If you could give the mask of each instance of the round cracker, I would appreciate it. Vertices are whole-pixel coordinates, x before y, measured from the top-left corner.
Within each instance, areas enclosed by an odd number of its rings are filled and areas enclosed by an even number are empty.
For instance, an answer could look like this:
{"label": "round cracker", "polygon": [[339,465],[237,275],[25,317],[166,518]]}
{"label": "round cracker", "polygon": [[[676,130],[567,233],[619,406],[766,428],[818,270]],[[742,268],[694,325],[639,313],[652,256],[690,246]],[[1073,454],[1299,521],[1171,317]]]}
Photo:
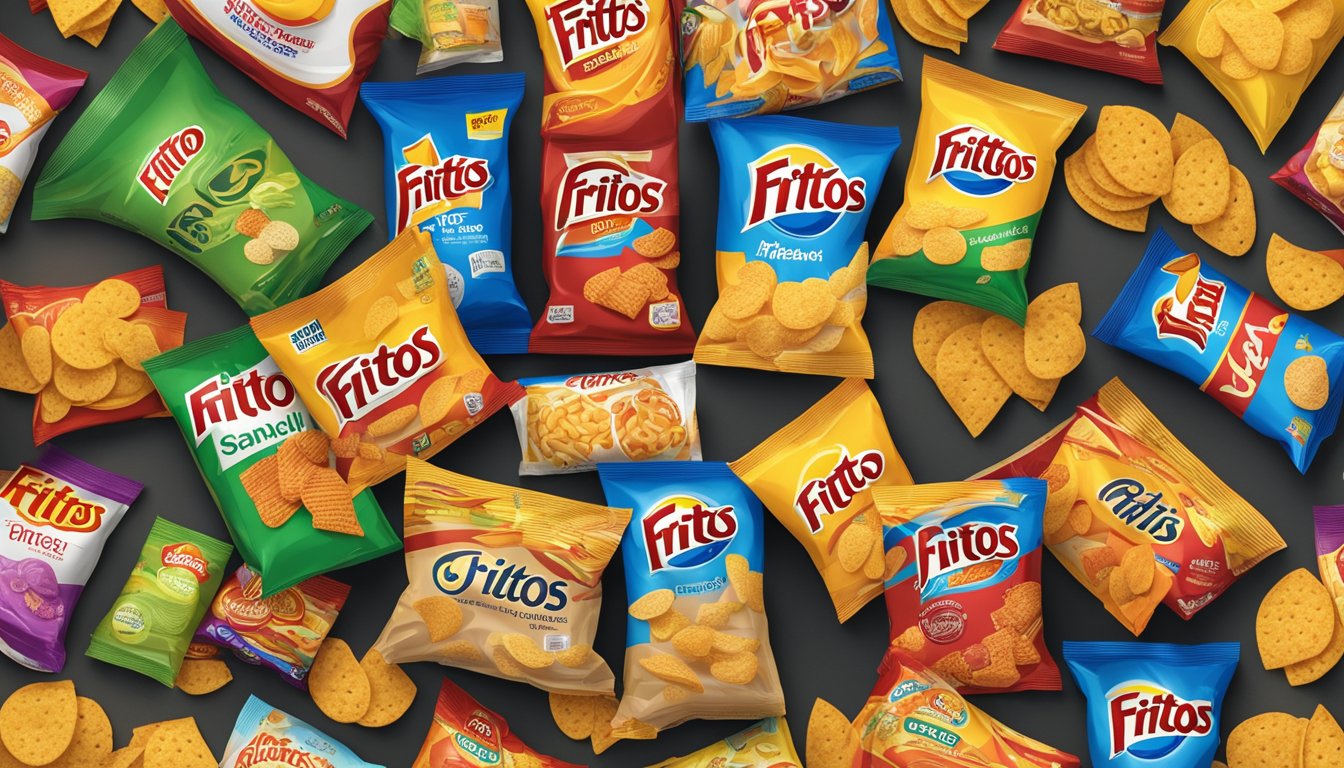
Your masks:
{"label": "round cracker", "polygon": [[1132,106],[1108,105],[1100,110],[1095,137],[1097,150],[1106,169],[1121,185],[1138,193],[1158,195],[1166,194],[1170,189],[1174,164],[1169,133],[1160,120],[1144,110]]}
{"label": "round cracker", "polygon": [[836,305],[836,299],[827,280],[813,277],[800,282],[781,282],[775,289],[771,302],[771,309],[775,317],[781,325],[790,330],[803,330],[813,328],[827,321]]}
{"label": "round cracker", "polygon": [[1266,272],[1272,288],[1282,301],[1295,310],[1309,311],[1320,309],[1336,301],[1344,295],[1344,265],[1325,254],[1298,247],[1275,233],[1271,237],[1267,248],[1266,261]]}
{"label": "round cracker", "polygon": [[386,662],[379,651],[370,648],[360,665],[369,680],[371,695],[367,711],[357,720],[358,724],[368,727],[382,727],[397,721],[409,708],[414,701],[417,691],[415,684],[400,666]]}
{"label": "round cracker", "polygon": [[109,364],[96,369],[86,370],[62,363],[57,365],[52,376],[52,382],[60,393],[70,400],[72,404],[80,405],[95,402],[107,396],[115,385],[117,377],[115,366]]}
{"label": "round cracker", "polygon": [[39,416],[44,423],[54,423],[59,421],[67,415],[71,407],[71,401],[60,393],[53,384],[48,384],[38,395]]}
{"label": "round cracker", "polygon": [[308,687],[316,706],[335,722],[349,723],[358,721],[369,709],[372,694],[369,678],[347,644],[339,638],[328,637],[322,643],[311,667],[308,678]]}
{"label": "round cracker", "polygon": [[74,685],[71,680],[28,684],[15,690],[0,707],[0,740],[11,755],[21,763],[31,766],[44,766],[56,760],[72,743],[78,722],[78,704]]}
{"label": "round cracker", "polygon": [[768,262],[760,261],[752,261],[745,264],[737,271],[736,282],[723,286],[716,306],[721,307],[723,314],[731,320],[742,320],[754,315],[762,309],[770,299],[776,288],[777,278],[774,270]]}
{"label": "round cracker", "polygon": [[109,719],[102,707],[94,700],[80,696],[77,700],[77,724],[71,743],[64,753],[45,768],[87,768],[91,766],[101,766],[111,756],[113,744],[113,730]]}
{"label": "round cracker", "polygon": [[1172,216],[1183,223],[1192,224],[1208,223],[1219,217],[1227,209],[1230,198],[1231,179],[1227,157],[1221,144],[1215,139],[1206,139],[1195,144],[1184,151],[1174,168],[1171,190],[1162,197],[1163,203]]}
{"label": "round cracker", "polygon": [[105,313],[95,307],[81,303],[70,306],[58,316],[51,329],[51,343],[54,354],[69,365],[82,369],[97,369],[112,363],[113,357],[102,342],[104,327],[111,318]]}
{"label": "round cracker", "polygon": [[967,243],[965,237],[956,229],[946,226],[940,226],[925,232],[923,238],[923,250],[926,257],[931,263],[942,265],[952,265],[958,263],[964,258],[967,251]]}
{"label": "round cracker", "polygon": [[1329,373],[1325,359],[1317,355],[1304,355],[1293,360],[1284,369],[1283,382],[1286,395],[1293,404],[1308,411],[1316,411],[1325,407],[1329,400]]}
{"label": "round cracker", "polygon": [[554,722],[567,737],[576,740],[588,739],[592,736],[594,728],[594,718],[598,697],[556,693],[551,691],[548,696],[550,709]]}
{"label": "round cracker", "polygon": [[102,281],[91,288],[84,297],[83,303],[113,318],[125,318],[135,313],[141,307],[141,295],[134,285],[123,280],[111,278]]}

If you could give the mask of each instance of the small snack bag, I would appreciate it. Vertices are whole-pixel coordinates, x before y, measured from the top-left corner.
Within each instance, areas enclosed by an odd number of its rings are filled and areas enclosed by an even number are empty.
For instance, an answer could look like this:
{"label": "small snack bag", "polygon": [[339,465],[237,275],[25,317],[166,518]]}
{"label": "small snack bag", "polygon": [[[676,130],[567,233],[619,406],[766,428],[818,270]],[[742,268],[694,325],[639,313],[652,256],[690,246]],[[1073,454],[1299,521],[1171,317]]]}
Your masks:
{"label": "small snack bag", "polygon": [[1317,506],[1312,509],[1315,526],[1315,542],[1319,574],[1322,582],[1330,593],[1336,607],[1340,620],[1344,623],[1344,506]]}
{"label": "small snack bag", "polygon": [[882,522],[871,493],[878,487],[908,485],[914,481],[892,441],[877,400],[863,379],[847,379],[811,407],[729,467],[807,550],[832,599],[839,621],[844,622],[883,591],[885,567]]}
{"label": "small snack bag", "polygon": [[35,191],[33,219],[85,218],[111,223],[141,235],[170,250],[205,272],[251,315],[265,311],[307,294],[319,284],[329,265],[373,219],[367,212],[319,187],[301,175],[267,132],[213,86],[180,26],[167,19],[146,36],[76,122],[46,164]]}
{"label": "small snack bag", "polygon": [[1259,432],[1281,443],[1296,468],[1305,474],[1322,442],[1334,433],[1344,398],[1344,338],[1297,314],[1286,312],[1265,298],[1245,288],[1202,261],[1198,255],[1179,247],[1161,228],[1150,241],[1145,254],[1106,315],[1093,331],[1093,337],[1181,374]]}
{"label": "small snack bag", "polygon": [[623,694],[611,727],[613,738],[647,738],[690,719],[750,719],[784,714],[784,697],[770,645],[763,594],[764,514],[759,501],[726,464],[711,462],[652,462],[599,465],[598,471],[608,503],[634,509],[621,546],[629,602]]}
{"label": "small snack bag", "polygon": [[[510,175],[508,149],[510,126],[523,97],[523,73],[446,77],[399,83],[365,83],[360,96],[384,132],[388,232],[393,237],[410,226],[429,233],[444,270],[452,302],[474,348],[482,354],[527,353],[532,320],[514,282],[512,270]],[[455,0],[425,0],[427,4],[453,5]]]}
{"label": "small snack bag", "polygon": [[1230,642],[1189,645],[1131,642],[1063,642],[1063,652],[1066,663],[1087,700],[1087,728],[1091,763],[1094,768],[1146,768],[1152,764],[1202,766],[1213,761],[1219,745],[1222,702],[1239,660],[1240,643]]}
{"label": "small snack bag", "polygon": [[736,768],[802,768],[803,762],[794,749],[792,737],[786,721],[783,716],[766,718],[737,733],[703,748],[687,756],[670,758],[648,768],[719,768],[729,766]]}
{"label": "small snack bag", "polygon": [[257,0],[255,7],[243,2],[222,3],[217,0],[165,0],[172,17],[183,29],[281,100],[345,138],[359,87],[377,60],[386,31],[393,0],[309,0],[293,1]]}
{"label": "small snack bag", "polygon": [[0,528],[5,534],[0,540],[0,652],[27,668],[47,672],[61,672],[66,661],[65,634],[75,606],[99,558],[106,541],[143,488],[142,484],[86,463],[49,445],[36,460],[0,474]]}
{"label": "small snack bag", "polygon": [[306,690],[306,679],[318,650],[344,605],[351,587],[326,576],[316,576],[266,597],[261,594],[262,579],[245,564],[226,580],[218,591],[204,620],[196,630],[194,646],[202,643],[227,649],[244,662],[272,669],[297,688]]}
{"label": "small snack bag", "polygon": [[193,637],[223,578],[227,562],[234,548],[230,545],[162,518],[156,518],[123,590],[94,631],[86,655],[145,675],[171,688]]}
{"label": "small snack bag", "polygon": [[0,234],[6,232],[22,188],[36,158],[39,144],[57,114],[71,102],[87,79],[87,72],[52,61],[27,50],[0,34],[0,121],[8,129],[0,135]]}
{"label": "small snack bag", "polygon": [[605,373],[551,376],[518,380],[525,394],[511,405],[523,456],[519,469],[519,475],[556,474],[594,470],[599,462],[666,460],[702,460],[696,413],[695,363],[688,361],[669,365]]}
{"label": "small snack bag", "polygon": [[839,3],[753,3],[746,0],[690,0],[681,12],[681,46],[688,122],[775,112],[815,105],[902,79],[892,28],[880,0],[845,0]]}
{"label": "small snack bag", "polygon": [[394,0],[388,25],[394,30],[421,43],[422,49],[416,72],[422,74],[461,63],[485,63],[503,61],[503,56],[497,0]]}
{"label": "small snack bag", "polygon": [[251,589],[268,598],[318,574],[364,562],[397,550],[401,543],[370,491],[326,493],[346,484],[330,464],[343,458],[331,449],[357,456],[357,445],[336,446],[321,432],[291,383],[248,326],[244,326],[199,340],[146,361],[145,368],[174,417],[239,552],[257,578]]}
{"label": "small snack bag", "polygon": [[718,299],[705,324],[694,354],[697,362],[782,371],[872,378],[872,353],[861,323],[867,300],[865,281],[869,248],[863,237],[868,217],[900,138],[898,129],[837,124],[786,116],[762,116],[731,120],[716,120],[709,125],[721,166],[717,245]]}
{"label": "small snack bag", "polygon": [[1272,175],[1271,179],[1323,215],[1340,231],[1344,233],[1344,96],[1340,97],[1307,144]]}
{"label": "small snack bag", "polygon": [[408,458],[404,531],[408,584],[374,647],[389,664],[430,661],[531,684],[546,691],[582,695],[612,695],[615,678],[606,662],[593,649],[602,596],[601,575],[612,558],[629,519],[629,510],[608,508],[466,477]]}
{"label": "small snack bag", "polygon": [[425,741],[411,768],[477,768],[481,765],[526,768],[584,768],[537,752],[522,742],[502,717],[482,705],[461,688],[445,678],[436,701],[433,720]]}
{"label": "small snack bag", "polygon": [[1158,43],[1177,48],[1196,66],[1233,107],[1251,133],[1263,153],[1292,114],[1308,86],[1344,36],[1344,0],[1277,0],[1271,3],[1249,4],[1236,0],[1191,0],[1161,34]]}
{"label": "small snack bag", "polygon": [[1149,84],[1162,85],[1162,76],[1157,54],[1157,35],[1165,0],[1129,0],[1104,4],[1088,0],[1022,0],[1018,8],[1003,27],[993,47],[997,50],[1045,59],[1129,77]]}
{"label": "small snack bag", "polygon": [[930,666],[962,693],[995,693],[1028,690],[1060,690],[1060,673],[1044,642],[1041,600],[1041,522],[1046,499],[1047,484],[1041,479],[1013,478],[877,488],[871,493],[886,530],[886,595],[892,647]]}
{"label": "small snack bag", "polygon": [[1113,379],[1056,429],[977,477],[1040,477],[1048,483],[1043,520],[1044,542],[1056,557],[1132,634],[1141,635],[1157,605],[1164,603],[1187,621],[1256,564],[1286,545],[1267,520],[1192,454],[1118,379]]}
{"label": "small snack bag", "polygon": [[240,712],[231,734],[220,763],[220,768],[252,768],[258,766],[311,766],[315,768],[383,768],[383,766],[364,761],[347,748],[305,722],[271,706],[252,694]]}
{"label": "small snack bag", "polygon": [[867,277],[869,284],[975,305],[1025,324],[1027,304],[1025,282],[1032,246],[1056,166],[1056,153],[1086,109],[1084,105],[992,79],[927,56],[923,66],[922,107],[906,179],[904,200],[874,253]]}
{"label": "small snack bag", "polygon": [[[444,273],[435,256],[429,234],[410,227],[365,262],[317,293],[251,320],[253,331],[294,387],[314,421],[330,439],[335,466],[348,488],[339,489],[350,495],[401,472],[407,455],[427,459],[517,397],[519,385],[499,381],[472,347],[453,308]],[[325,483],[315,494],[336,493],[336,483]]]}

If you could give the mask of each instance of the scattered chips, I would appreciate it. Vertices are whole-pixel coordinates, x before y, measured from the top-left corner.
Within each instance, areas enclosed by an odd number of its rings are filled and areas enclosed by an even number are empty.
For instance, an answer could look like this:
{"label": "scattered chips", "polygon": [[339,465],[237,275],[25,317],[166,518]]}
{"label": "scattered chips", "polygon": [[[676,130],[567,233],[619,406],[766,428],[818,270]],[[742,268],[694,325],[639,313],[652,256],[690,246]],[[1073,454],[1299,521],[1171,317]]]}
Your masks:
{"label": "scattered chips", "polygon": [[1321,309],[1344,297],[1344,266],[1340,260],[1344,255],[1344,251],[1312,251],[1293,245],[1276,233],[1271,236],[1266,253],[1266,270],[1271,286],[1280,299],[1291,308],[1304,311]]}
{"label": "scattered chips", "polygon": [[326,768],[382,768],[381,766],[363,761],[349,749],[305,722],[275,708],[253,695],[249,697],[240,711],[218,766],[220,768],[250,768],[257,765],[322,766]]}
{"label": "scattered chips", "polygon": [[460,63],[481,63],[501,61],[503,57],[497,0],[393,0],[389,24],[390,30],[421,42],[422,47],[416,74],[423,74]]}
{"label": "scattered chips", "polygon": [[[1344,96],[1340,97],[1323,120],[1316,133],[1309,138],[1306,144],[1272,175],[1271,179],[1319,212],[1344,233]],[[1323,7],[1318,1],[1310,4]]]}
{"label": "scattered chips", "polygon": [[1251,717],[1233,728],[1227,738],[1226,753],[1228,768],[1257,768],[1261,766],[1284,766],[1290,768],[1302,768],[1307,731],[1309,723],[1307,719],[1279,712],[1268,712]]}
{"label": "scattered chips", "polygon": [[69,680],[47,683],[36,683],[23,686],[12,693],[0,706],[0,741],[8,752],[23,765],[42,766],[52,762],[62,755],[72,744],[78,722],[78,704],[73,682]]}
{"label": "scattered chips", "polygon": [[1315,657],[1324,651],[1330,643],[1338,620],[1331,595],[1317,578],[1304,568],[1299,568],[1286,575],[1270,589],[1262,601],[1256,615],[1256,638],[1264,669],[1277,669]]}
{"label": "scattered chips", "polygon": [[960,53],[960,44],[968,41],[968,21],[987,4],[987,0],[893,0],[892,6],[897,19],[912,38],[926,45],[946,49],[955,53]]}
{"label": "scattered chips", "polygon": [[1087,0],[1022,0],[1018,8],[1005,24],[994,44],[995,49],[1074,65],[1133,78],[1145,83],[1161,85],[1162,77],[1156,49],[1156,39],[1164,5],[1162,1],[1122,4],[1100,4]]}

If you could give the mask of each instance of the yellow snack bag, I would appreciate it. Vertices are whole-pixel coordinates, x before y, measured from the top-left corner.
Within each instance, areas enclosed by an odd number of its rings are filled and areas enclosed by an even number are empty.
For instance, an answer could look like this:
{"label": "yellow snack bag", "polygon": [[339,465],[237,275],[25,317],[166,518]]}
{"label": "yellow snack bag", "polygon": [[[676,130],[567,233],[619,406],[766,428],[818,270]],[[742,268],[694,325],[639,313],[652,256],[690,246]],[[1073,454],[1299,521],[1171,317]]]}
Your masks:
{"label": "yellow snack bag", "polygon": [[331,438],[336,470],[348,485],[330,483],[326,468],[314,471],[299,489],[305,506],[337,487],[354,494],[403,470],[406,456],[428,458],[522,393],[519,385],[499,381],[471,345],[453,307],[447,283],[428,234],[412,226],[361,265],[322,290],[252,319],[252,329],[289,380],[321,429]]}
{"label": "yellow snack bag", "polygon": [[871,496],[874,487],[909,485],[914,481],[892,441],[877,400],[863,379],[848,379],[745,456],[728,465],[805,548],[824,581],[842,623],[883,591],[885,566],[882,525]]}
{"label": "yellow snack bag", "polygon": [[1344,0],[1294,0],[1254,4],[1240,0],[1192,0],[1158,38],[1158,43],[1179,49],[1205,76],[1233,107],[1253,136],[1263,154],[1293,112],[1302,95],[1344,35]]}

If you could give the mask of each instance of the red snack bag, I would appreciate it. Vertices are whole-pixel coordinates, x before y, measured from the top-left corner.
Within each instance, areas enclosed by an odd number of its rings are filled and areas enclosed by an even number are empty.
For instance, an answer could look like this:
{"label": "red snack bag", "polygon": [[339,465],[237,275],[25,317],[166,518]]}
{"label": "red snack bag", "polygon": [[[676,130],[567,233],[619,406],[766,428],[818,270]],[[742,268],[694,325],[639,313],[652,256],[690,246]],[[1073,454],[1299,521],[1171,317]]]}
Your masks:
{"label": "red snack bag", "polygon": [[480,765],[527,766],[534,768],[578,768],[582,767],[536,752],[511,731],[507,722],[497,714],[483,706],[465,691],[446,678],[442,683],[429,733],[411,768],[475,768]]}
{"label": "red snack bag", "polygon": [[1129,77],[1146,83],[1159,85],[1163,82],[1156,50],[1156,38],[1165,0],[1129,0],[1100,4],[1085,0],[1024,0],[1004,26],[993,47],[997,50],[1031,56]]}

